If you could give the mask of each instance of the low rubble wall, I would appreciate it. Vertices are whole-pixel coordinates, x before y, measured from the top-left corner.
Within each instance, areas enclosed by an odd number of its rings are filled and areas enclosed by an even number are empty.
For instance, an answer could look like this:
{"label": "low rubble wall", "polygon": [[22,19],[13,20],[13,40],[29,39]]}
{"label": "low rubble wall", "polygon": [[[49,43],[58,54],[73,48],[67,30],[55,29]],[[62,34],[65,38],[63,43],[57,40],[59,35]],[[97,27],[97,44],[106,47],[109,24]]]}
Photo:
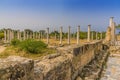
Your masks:
{"label": "low rubble wall", "polygon": [[42,60],[38,60],[34,61],[29,59],[17,57],[13,56],[14,57],[9,57],[5,59],[1,59],[0,62],[0,80],[75,80],[78,75],[81,71],[83,67],[89,63],[92,59],[94,59],[97,54],[99,54],[99,51],[103,50],[104,46],[102,43],[102,41],[97,41],[99,42],[89,43],[84,44],[86,45],[80,46],[72,46],[62,47],[58,49],[58,53],[56,54],[49,55],[44,57]]}

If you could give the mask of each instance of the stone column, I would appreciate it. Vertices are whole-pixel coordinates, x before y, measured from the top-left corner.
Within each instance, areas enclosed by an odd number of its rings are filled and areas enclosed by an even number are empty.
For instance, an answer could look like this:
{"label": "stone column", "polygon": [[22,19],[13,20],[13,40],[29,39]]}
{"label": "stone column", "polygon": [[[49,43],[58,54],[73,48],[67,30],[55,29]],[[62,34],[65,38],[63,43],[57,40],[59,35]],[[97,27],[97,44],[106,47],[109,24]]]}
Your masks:
{"label": "stone column", "polygon": [[60,44],[62,44],[62,35],[63,27],[60,27]]}
{"label": "stone column", "polygon": [[27,33],[27,39],[29,39],[29,31],[25,32]]}
{"label": "stone column", "polygon": [[103,39],[103,35],[101,31],[101,41]]}
{"label": "stone column", "polygon": [[70,44],[70,25],[68,28],[68,44]]}
{"label": "stone column", "polygon": [[32,39],[32,31],[30,31],[30,39]]}
{"label": "stone column", "polygon": [[38,38],[40,41],[40,30],[38,33]]}
{"label": "stone column", "polygon": [[92,35],[92,40],[94,40],[94,32],[92,32],[91,37]]}
{"label": "stone column", "polygon": [[35,39],[35,32],[33,32],[33,39]]}
{"label": "stone column", "polygon": [[22,40],[21,37],[21,32],[19,32],[20,38],[20,42]]}
{"label": "stone column", "polygon": [[14,39],[14,30],[11,30],[11,39]]}
{"label": "stone column", "polygon": [[56,41],[57,39],[56,34],[56,30],[54,29],[55,36],[54,37]]}
{"label": "stone column", "polygon": [[12,30],[10,30],[10,43],[12,39]]}
{"label": "stone column", "polygon": [[111,40],[114,44],[115,40],[115,27],[116,25],[114,21],[111,27]]}
{"label": "stone column", "polygon": [[80,43],[80,26],[78,26],[77,31],[77,45],[81,44]]}
{"label": "stone column", "polygon": [[35,32],[35,37],[37,40],[37,32]]}
{"label": "stone column", "polygon": [[17,34],[17,39],[20,40],[20,31],[18,29]]}
{"label": "stone column", "polygon": [[47,44],[49,44],[49,28],[47,28]]}
{"label": "stone column", "polygon": [[43,35],[42,30],[40,33],[40,38],[42,41]]}
{"label": "stone column", "polygon": [[96,40],[98,40],[98,32],[96,32]]}
{"label": "stone column", "polygon": [[24,35],[24,40],[26,40],[26,33],[25,29],[23,33]]}
{"label": "stone column", "polygon": [[7,29],[7,42],[10,42],[10,31],[11,30]]}
{"label": "stone column", "polygon": [[4,29],[4,43],[8,42],[7,41],[7,31],[8,30]]}
{"label": "stone column", "polygon": [[91,25],[88,25],[88,37],[87,35],[88,39],[88,42],[90,42],[90,35],[91,29]]}
{"label": "stone column", "polygon": [[112,27],[114,17],[110,17],[110,22],[109,26]]}

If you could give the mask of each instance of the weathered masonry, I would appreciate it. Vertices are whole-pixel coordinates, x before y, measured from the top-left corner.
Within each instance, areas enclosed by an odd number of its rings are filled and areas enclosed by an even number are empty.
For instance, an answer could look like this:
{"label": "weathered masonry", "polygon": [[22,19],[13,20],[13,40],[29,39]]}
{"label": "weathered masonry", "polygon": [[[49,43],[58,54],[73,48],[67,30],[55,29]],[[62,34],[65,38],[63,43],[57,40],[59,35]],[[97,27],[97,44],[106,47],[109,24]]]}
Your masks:
{"label": "weathered masonry", "polygon": [[36,60],[34,61],[29,59],[13,56],[14,57],[9,57],[5,59],[0,59],[0,80],[75,80],[78,75],[81,74],[81,71],[85,65],[89,63],[91,60],[95,58],[95,57],[99,52],[100,51],[105,49],[103,43],[102,45],[102,41],[96,41],[98,42],[88,43],[84,44],[86,45],[81,46],[73,45],[73,46],[62,47],[58,48],[58,53],[46,56],[41,60]]}

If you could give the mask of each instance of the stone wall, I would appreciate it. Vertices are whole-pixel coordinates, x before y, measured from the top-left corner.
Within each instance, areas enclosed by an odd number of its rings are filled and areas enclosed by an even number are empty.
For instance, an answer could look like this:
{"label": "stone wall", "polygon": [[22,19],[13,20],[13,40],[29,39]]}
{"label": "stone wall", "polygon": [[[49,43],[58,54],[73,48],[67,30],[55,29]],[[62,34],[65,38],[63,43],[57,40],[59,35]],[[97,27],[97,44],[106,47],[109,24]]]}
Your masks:
{"label": "stone wall", "polygon": [[99,42],[89,43],[84,44],[86,45],[80,46],[74,46],[76,45],[64,47],[58,48],[58,52],[59,53],[46,56],[41,60],[37,60],[33,62],[33,60],[18,57],[12,56],[14,57],[9,57],[6,59],[1,59],[0,62],[0,80],[75,80],[78,75],[81,71],[83,67],[91,61],[96,55],[99,51],[103,49],[102,41],[97,41]]}
{"label": "stone wall", "polygon": [[21,58],[22,57],[11,56],[13,57],[9,57],[5,59],[0,59],[0,80],[34,80],[34,61],[29,59]]}

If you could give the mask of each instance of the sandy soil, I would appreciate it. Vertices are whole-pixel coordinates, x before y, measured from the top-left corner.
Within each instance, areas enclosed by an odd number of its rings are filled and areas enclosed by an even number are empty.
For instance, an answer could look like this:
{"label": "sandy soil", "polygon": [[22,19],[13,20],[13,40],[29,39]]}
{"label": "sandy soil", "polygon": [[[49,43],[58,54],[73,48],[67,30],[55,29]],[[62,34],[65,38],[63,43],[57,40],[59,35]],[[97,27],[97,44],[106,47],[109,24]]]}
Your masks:
{"label": "sandy soil", "polygon": [[7,47],[1,46],[0,47],[0,53],[2,53],[6,48]]}

